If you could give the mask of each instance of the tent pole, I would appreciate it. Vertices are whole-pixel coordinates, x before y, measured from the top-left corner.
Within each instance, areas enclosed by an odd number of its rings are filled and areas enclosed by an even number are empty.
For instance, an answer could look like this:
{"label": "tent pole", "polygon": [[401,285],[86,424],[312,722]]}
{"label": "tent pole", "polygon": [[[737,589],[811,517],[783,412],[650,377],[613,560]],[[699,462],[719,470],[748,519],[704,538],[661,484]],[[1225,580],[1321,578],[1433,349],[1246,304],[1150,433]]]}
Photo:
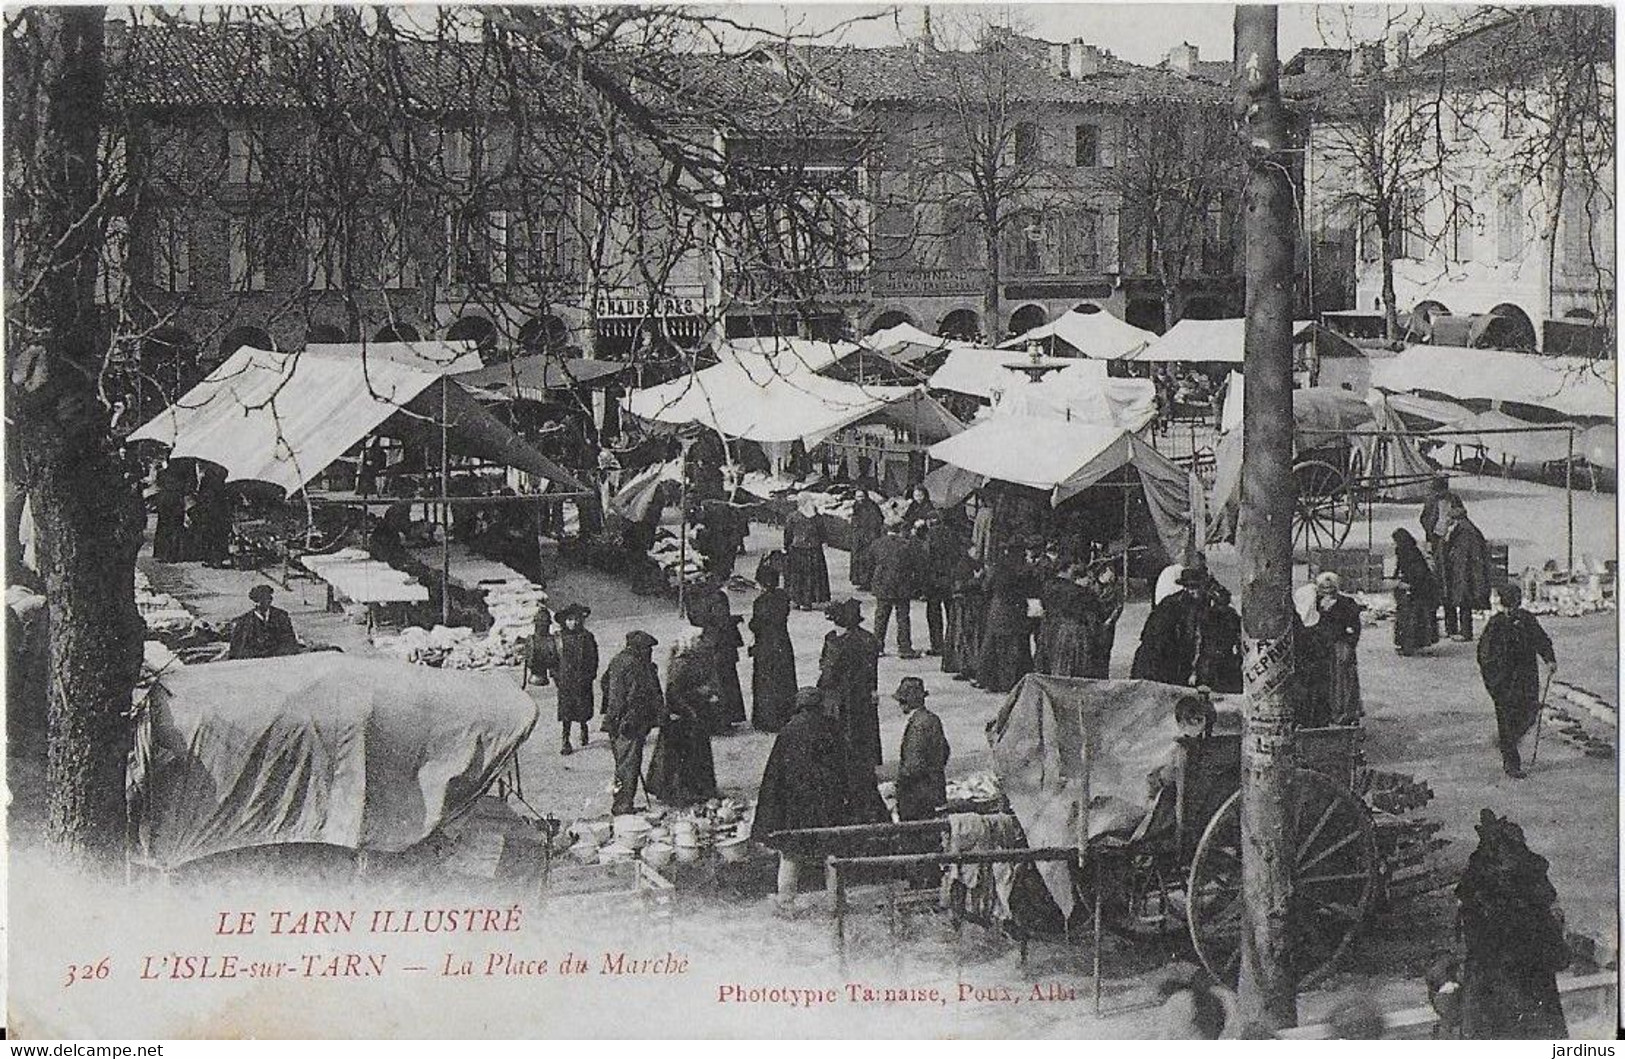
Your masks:
{"label": "tent pole", "polygon": [[[449,501],[441,504],[442,544],[441,554],[442,594],[441,619],[443,625],[450,625],[449,579],[450,553],[449,545],[450,529],[449,511],[450,507]],[[441,379],[441,465],[440,472],[442,497],[449,498],[449,456],[447,444],[448,432],[448,411],[447,380]]]}
{"label": "tent pole", "polygon": [[683,450],[683,465],[680,489],[680,502],[681,520],[680,524],[679,563],[677,591],[678,613],[681,618],[684,612],[686,581],[688,514],[688,489],[686,460],[687,450],[686,445]]}
{"label": "tent pole", "polygon": [[1566,569],[1572,573],[1574,566],[1574,517],[1572,473],[1573,467],[1575,433],[1574,428],[1571,424],[1567,430],[1568,454],[1565,464],[1566,533],[1567,539],[1567,554]]}

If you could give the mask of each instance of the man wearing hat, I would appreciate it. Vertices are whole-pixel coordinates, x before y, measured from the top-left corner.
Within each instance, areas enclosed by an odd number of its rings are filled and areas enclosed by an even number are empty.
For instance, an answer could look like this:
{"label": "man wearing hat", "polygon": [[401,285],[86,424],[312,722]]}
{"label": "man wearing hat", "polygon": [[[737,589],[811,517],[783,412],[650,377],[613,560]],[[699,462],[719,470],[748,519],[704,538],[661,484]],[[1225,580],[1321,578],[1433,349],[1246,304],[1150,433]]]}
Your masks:
{"label": "man wearing hat", "polygon": [[750,838],[780,851],[778,888],[781,904],[793,901],[797,893],[801,859],[814,851],[778,836],[779,832],[819,827],[839,826],[853,822],[849,789],[850,762],[845,733],[841,722],[824,711],[825,694],[817,687],[799,688],[794,697],[794,714],[776,736],[762,776]]}
{"label": "man wearing hat", "polygon": [[627,633],[624,648],[610,662],[601,679],[603,698],[603,727],[610,737],[615,766],[612,813],[619,815],[633,812],[635,798],[642,771],[645,744],[651,731],[660,725],[667,711],[652,650],[658,641],[642,629]]}
{"label": "man wearing hat", "polygon": [[1134,657],[1131,678],[1150,680],[1187,687],[1192,679],[1199,648],[1201,616],[1205,608],[1209,576],[1204,569],[1191,566],[1181,570],[1176,582],[1177,590],[1154,605],[1143,627],[1140,643]]}
{"label": "man wearing hat", "polygon": [[903,821],[932,818],[946,801],[946,784],[945,769],[951,753],[940,719],[926,707],[927,691],[920,677],[904,677],[893,695],[908,718],[903,734],[896,788],[899,819]]}
{"label": "man wearing hat", "polygon": [[301,653],[301,648],[289,615],[285,610],[272,605],[274,591],[269,584],[256,584],[248,594],[254,605],[252,609],[235,619],[232,624],[229,660],[276,657]]}

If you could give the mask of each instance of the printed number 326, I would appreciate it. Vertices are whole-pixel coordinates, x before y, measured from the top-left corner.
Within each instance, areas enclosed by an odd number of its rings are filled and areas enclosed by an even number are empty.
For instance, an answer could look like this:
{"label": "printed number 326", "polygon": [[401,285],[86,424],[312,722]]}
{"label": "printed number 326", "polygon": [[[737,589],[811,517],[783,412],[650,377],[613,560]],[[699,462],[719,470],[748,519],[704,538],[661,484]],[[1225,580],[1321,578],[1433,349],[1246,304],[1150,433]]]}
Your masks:
{"label": "printed number 326", "polygon": [[110,975],[109,957],[105,957],[93,964],[67,964],[67,976],[63,986],[66,988],[83,981],[104,980]]}

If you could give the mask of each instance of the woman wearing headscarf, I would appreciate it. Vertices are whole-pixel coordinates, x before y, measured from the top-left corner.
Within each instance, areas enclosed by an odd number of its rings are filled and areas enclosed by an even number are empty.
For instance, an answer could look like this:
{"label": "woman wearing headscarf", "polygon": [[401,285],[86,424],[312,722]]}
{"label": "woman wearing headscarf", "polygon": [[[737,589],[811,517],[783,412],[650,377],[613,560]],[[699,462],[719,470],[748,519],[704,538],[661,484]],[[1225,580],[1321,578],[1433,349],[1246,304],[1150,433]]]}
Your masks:
{"label": "woman wearing headscarf", "polygon": [[646,777],[646,790],[669,806],[684,807],[717,796],[715,767],[707,721],[716,711],[719,697],[714,682],[716,669],[700,629],[690,627],[675,641],[668,664],[666,696],[667,716],[660,729]]}
{"label": "woman wearing headscarf", "polygon": [[796,510],[787,517],[784,529],[784,539],[786,558],[786,589],[793,604],[799,609],[816,609],[831,600],[827,565],[824,553],[824,536],[814,503],[810,498],[802,497]]}
{"label": "woman wearing headscarf", "polygon": [[797,688],[794,648],[787,627],[790,604],[789,597],[780,587],[780,578],[777,569],[770,567],[757,572],[762,591],[753,604],[749,626],[753,636],[750,652],[752,659],[752,692],[751,723],[757,730],[777,733],[791,716]]}
{"label": "woman wearing headscarf", "polygon": [[1394,590],[1395,604],[1394,644],[1399,655],[1409,656],[1438,642],[1437,610],[1440,602],[1439,586],[1433,572],[1413,535],[1407,529],[1399,528],[1391,534],[1395,546],[1397,585]]}
{"label": "woman wearing headscarf", "polygon": [[1324,724],[1349,725],[1357,723],[1361,714],[1361,697],[1356,650],[1360,634],[1360,605],[1350,597],[1341,593],[1341,582],[1336,572],[1324,571],[1315,578],[1315,608],[1319,618],[1310,630],[1317,675],[1315,691],[1323,704]]}

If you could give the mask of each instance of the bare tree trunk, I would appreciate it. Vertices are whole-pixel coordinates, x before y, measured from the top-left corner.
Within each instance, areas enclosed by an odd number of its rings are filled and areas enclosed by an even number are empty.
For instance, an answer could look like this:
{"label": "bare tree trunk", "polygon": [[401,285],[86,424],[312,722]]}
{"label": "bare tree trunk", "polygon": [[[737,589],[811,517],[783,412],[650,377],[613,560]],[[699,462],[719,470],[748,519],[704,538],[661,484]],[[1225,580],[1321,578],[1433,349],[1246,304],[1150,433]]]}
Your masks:
{"label": "bare tree trunk", "polygon": [[1382,294],[1386,336],[1393,341],[1403,339],[1396,302],[1394,271],[1395,257],[1394,236],[1390,231],[1379,231],[1381,258]]}
{"label": "bare tree trunk", "polygon": [[1001,294],[1000,290],[1001,268],[1000,251],[995,224],[989,224],[984,227],[984,237],[986,268],[984,291],[984,333],[991,344],[996,344],[1004,337],[1001,322]]}
{"label": "bare tree trunk", "polygon": [[1292,433],[1292,325],[1294,282],[1294,208],[1287,163],[1287,124],[1279,93],[1276,7],[1238,5],[1234,22],[1238,111],[1244,116],[1243,137],[1248,160],[1243,483],[1237,538],[1242,570],[1241,607],[1244,635],[1245,677],[1242,796],[1242,952],[1239,992],[1243,1017],[1279,1027],[1296,1024],[1295,984],[1288,945],[1292,853],[1286,836],[1293,719],[1288,689],[1293,666],[1291,610],[1293,480],[1291,473]]}
{"label": "bare tree trunk", "polygon": [[8,91],[30,94],[30,107],[7,106],[7,118],[27,123],[15,148],[28,151],[27,159],[8,158],[8,165],[31,165],[27,212],[31,271],[41,274],[41,283],[14,323],[24,348],[14,351],[10,412],[19,435],[47,600],[50,645],[46,783],[47,835],[63,852],[90,865],[121,866],[125,833],[125,763],[131,740],[130,707],[141,659],[142,623],[134,603],[133,570],[141,539],[140,501],[122,470],[95,388],[102,357],[94,289],[99,246],[97,161],[103,84],[103,8],[31,9],[25,39],[14,46],[28,50],[25,87],[8,85]]}

